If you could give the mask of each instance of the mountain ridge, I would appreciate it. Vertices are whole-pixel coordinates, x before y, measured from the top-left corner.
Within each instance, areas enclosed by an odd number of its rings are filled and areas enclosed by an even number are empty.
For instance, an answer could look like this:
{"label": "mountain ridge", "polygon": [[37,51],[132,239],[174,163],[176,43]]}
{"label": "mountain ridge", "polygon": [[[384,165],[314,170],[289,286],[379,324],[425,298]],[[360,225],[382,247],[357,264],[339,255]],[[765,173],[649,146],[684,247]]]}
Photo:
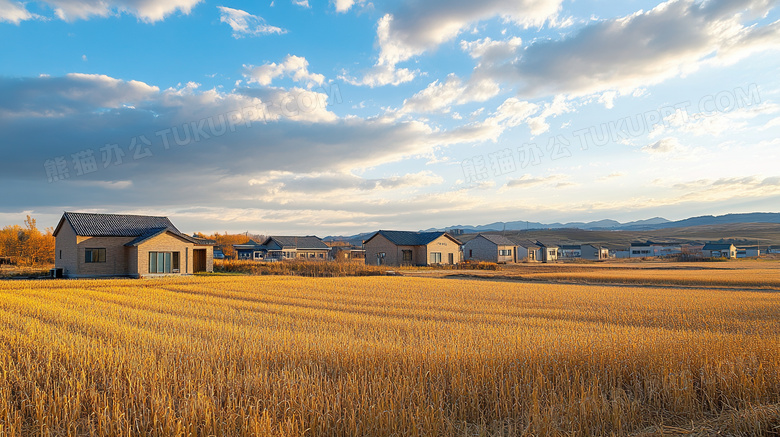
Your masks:
{"label": "mountain ridge", "polygon": [[[650,231],[666,229],[729,224],[756,223],[767,223],[780,224],[780,213],[762,212],[753,212],[751,213],[734,213],[717,216],[713,215],[704,215],[673,221],[668,220],[662,217],[656,217],[623,223],[610,219],[605,219],[588,222],[547,223],[524,221],[494,222],[483,225],[457,225],[440,228],[429,228],[420,231],[424,232],[461,230],[466,233],[517,231],[572,229],[606,231]],[[352,242],[362,241],[377,232],[373,231],[349,236],[329,236],[324,238],[325,241],[345,240]]]}

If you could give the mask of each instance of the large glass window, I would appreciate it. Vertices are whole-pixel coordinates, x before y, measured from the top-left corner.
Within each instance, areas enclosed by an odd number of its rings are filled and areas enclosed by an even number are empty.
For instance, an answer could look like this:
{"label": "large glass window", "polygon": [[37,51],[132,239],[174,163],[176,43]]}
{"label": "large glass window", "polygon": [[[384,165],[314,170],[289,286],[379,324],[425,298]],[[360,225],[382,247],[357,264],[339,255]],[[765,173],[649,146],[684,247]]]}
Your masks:
{"label": "large glass window", "polygon": [[433,264],[440,264],[442,259],[442,254],[437,252],[432,252],[430,255],[430,263]]}
{"label": "large glass window", "polygon": [[106,262],[106,248],[91,248],[85,250],[85,263],[102,263]]}
{"label": "large glass window", "polygon": [[402,250],[402,260],[405,262],[411,262],[412,260],[412,250]]}
{"label": "large glass window", "polygon": [[180,270],[180,252],[149,252],[149,273],[178,273]]}

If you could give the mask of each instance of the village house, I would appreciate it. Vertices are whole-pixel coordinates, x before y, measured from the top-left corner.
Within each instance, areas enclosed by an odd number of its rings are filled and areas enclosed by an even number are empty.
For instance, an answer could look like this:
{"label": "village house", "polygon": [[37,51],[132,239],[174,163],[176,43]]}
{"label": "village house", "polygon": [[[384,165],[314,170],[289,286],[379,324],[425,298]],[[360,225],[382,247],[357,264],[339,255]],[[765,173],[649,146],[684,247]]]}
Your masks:
{"label": "village house", "polygon": [[469,261],[482,261],[500,263],[517,262],[516,244],[511,240],[501,235],[479,234],[464,244],[463,247],[464,260]]}
{"label": "village house", "polygon": [[529,240],[513,240],[515,244],[515,249],[517,256],[517,262],[536,262],[541,260],[540,250],[541,248],[533,242]]}
{"label": "village house", "polygon": [[702,255],[706,258],[720,258],[735,259],[737,256],[737,252],[736,248],[733,244],[727,243],[708,243],[704,245],[702,251]]}
{"label": "village house", "polygon": [[635,242],[631,243],[629,257],[634,258],[660,257],[682,254],[682,245],[678,243],[667,243],[647,241],[648,242]]}
{"label": "village house", "polygon": [[738,246],[736,249],[736,258],[757,258],[761,256],[761,248],[758,246]]}
{"label": "village house", "polygon": [[609,252],[608,248],[591,244],[584,244],[580,246],[581,258],[588,260],[603,260],[609,258]]}
{"label": "village house", "polygon": [[330,241],[325,243],[330,249],[330,259],[337,261],[348,261],[363,262],[365,259],[365,251],[362,247],[354,245],[346,241]]}
{"label": "village house", "polygon": [[63,276],[71,278],[125,276],[134,278],[163,275],[178,275],[213,271],[213,242],[183,234],[165,217],[65,212],[54,231],[55,243],[55,267]]}
{"label": "village house", "polygon": [[544,263],[555,262],[558,260],[558,254],[559,246],[554,244],[537,241],[536,244],[539,248],[540,256],[539,260]]}
{"label": "village house", "polygon": [[455,264],[461,261],[460,241],[445,232],[417,232],[380,230],[363,242],[366,264],[395,266],[408,265],[424,266],[428,265]]}
{"label": "village house", "polygon": [[269,236],[261,244],[251,239],[242,244],[232,245],[237,255],[237,259],[244,260],[267,261],[276,261],[296,259],[324,261],[329,259],[330,248],[319,238],[315,236]]}
{"label": "village house", "polygon": [[559,254],[560,258],[565,259],[576,259],[581,258],[582,254],[580,245],[565,245],[561,244],[559,248]]}

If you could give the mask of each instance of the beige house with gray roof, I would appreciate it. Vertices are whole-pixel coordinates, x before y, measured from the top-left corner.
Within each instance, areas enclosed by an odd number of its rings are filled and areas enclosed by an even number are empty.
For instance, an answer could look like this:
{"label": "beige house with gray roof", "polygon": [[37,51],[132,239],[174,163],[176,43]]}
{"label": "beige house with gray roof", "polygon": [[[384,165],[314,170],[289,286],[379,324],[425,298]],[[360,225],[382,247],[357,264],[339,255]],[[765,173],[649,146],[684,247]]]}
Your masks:
{"label": "beige house with gray roof", "polygon": [[213,271],[213,242],[182,234],[166,217],[159,217],[131,215],[78,213],[65,212],[54,232],[55,239],[55,268],[61,269],[65,277],[73,278],[90,277],[143,277],[188,274]]}
{"label": "beige house with gray roof", "polygon": [[395,266],[410,265],[420,266],[435,265],[452,265],[461,262],[460,241],[445,232],[417,232],[380,230],[363,242],[366,264]]}
{"label": "beige house with gray roof", "polygon": [[511,240],[501,235],[485,234],[480,234],[467,242],[463,246],[464,260],[469,261],[480,261],[500,263],[512,263],[517,262],[517,257],[516,244]]}

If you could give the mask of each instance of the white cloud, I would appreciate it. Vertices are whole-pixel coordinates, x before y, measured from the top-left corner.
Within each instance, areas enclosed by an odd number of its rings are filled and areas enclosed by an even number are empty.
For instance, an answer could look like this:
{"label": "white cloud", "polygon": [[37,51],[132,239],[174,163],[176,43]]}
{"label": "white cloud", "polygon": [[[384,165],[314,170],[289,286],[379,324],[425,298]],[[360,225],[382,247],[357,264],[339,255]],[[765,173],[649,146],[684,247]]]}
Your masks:
{"label": "white cloud", "polygon": [[489,80],[479,81],[475,83],[463,84],[462,80],[451,73],[443,82],[437,80],[431,83],[427,87],[405,101],[400,112],[405,113],[413,112],[422,113],[440,111],[446,113],[450,111],[450,106],[454,104],[462,104],[475,101],[482,102],[498,94],[500,90],[499,85]]}
{"label": "white cloud", "polygon": [[17,25],[19,22],[34,19],[39,17],[28,11],[23,3],[11,0],[0,0],[0,22],[9,22]]}
{"label": "white cloud", "polygon": [[222,6],[218,6],[220,13],[220,21],[229,25],[233,31],[233,37],[238,39],[247,36],[256,36],[270,34],[283,34],[287,32],[286,30],[275,26],[268,25],[262,17],[256,16],[242,10],[234,9]]}
{"label": "white cloud", "polygon": [[[505,62],[478,67],[480,73],[500,81],[510,81],[516,83],[522,96],[533,97],[564,93],[579,96],[613,90],[628,94],[635,89],[693,72],[706,63],[730,63],[756,51],[780,48],[780,21],[767,25],[744,25],[751,17],[760,16],[767,12],[775,2],[763,0],[719,1],[698,2],[694,0],[670,0],[648,11],[641,11],[624,17],[592,22],[575,33],[558,40],[543,40],[530,44],[517,60],[511,52]],[[611,105],[607,95],[603,103]]]}
{"label": "white cloud", "polygon": [[683,147],[676,138],[671,137],[667,137],[648,145],[647,145],[642,148],[642,151],[652,154],[668,154],[682,151]]}
{"label": "white cloud", "polygon": [[257,83],[261,85],[270,85],[274,79],[284,76],[287,76],[298,82],[303,82],[309,84],[315,84],[322,85],[325,81],[325,77],[320,74],[312,73],[308,71],[308,61],[303,57],[292,55],[287,55],[282,63],[272,63],[259,66],[245,65],[243,74],[250,83]]}
{"label": "white cloud", "polygon": [[529,118],[528,121],[528,125],[532,135],[536,136],[548,131],[550,126],[547,122],[547,118],[551,117],[555,117],[572,111],[573,109],[567,101],[566,95],[558,95],[553,100],[553,102],[545,104],[543,110],[538,116]]}
{"label": "white cloud", "polygon": [[544,177],[533,177],[529,174],[525,174],[519,178],[511,179],[505,184],[505,188],[516,188],[520,187],[525,188],[529,188],[550,183],[560,179],[560,175],[552,175]]}
{"label": "white cloud", "polygon": [[339,78],[353,85],[363,85],[371,87],[390,85],[396,86],[402,83],[408,82],[412,80],[416,77],[416,72],[405,68],[397,68],[393,65],[388,65],[376,65],[365,72],[362,78],[355,78],[344,75],[339,76]]}
{"label": "white cloud", "polygon": [[332,0],[334,4],[335,8],[337,12],[342,13],[349,11],[355,4],[363,4],[366,0]]}
{"label": "white cloud", "polygon": [[135,16],[146,22],[152,22],[161,21],[166,17],[178,11],[184,14],[189,14],[192,8],[202,0],[71,0],[43,0],[39,3],[44,3],[53,8],[57,16],[62,20],[71,21],[78,19],[87,19],[93,16],[105,17],[122,13],[127,13]]}
{"label": "white cloud", "polygon": [[518,49],[522,48],[522,40],[517,36],[505,41],[498,41],[486,38],[468,42],[464,40],[460,42],[461,49],[469,53],[472,58],[478,59],[482,62],[492,63],[496,61],[505,61],[517,54]]}
{"label": "white cloud", "polygon": [[309,0],[292,0],[292,3],[298,6],[309,8],[311,7],[308,1]]}
{"label": "white cloud", "polygon": [[[408,70],[403,74],[394,73],[397,64],[435,48],[441,44],[454,38],[473,23],[500,16],[522,27],[539,26],[556,16],[560,8],[561,0],[485,0],[477,2],[470,0],[429,0],[425,2],[403,3],[398,10],[384,15],[377,23],[377,42],[379,53],[374,69],[367,72],[363,79],[354,82],[372,86],[402,83],[401,78],[411,79]],[[378,67],[385,74],[378,74]]]}
{"label": "white cloud", "polygon": [[434,48],[444,42],[452,39],[473,23],[499,16],[503,17],[523,27],[538,26],[557,15],[560,8],[561,0],[486,0],[477,2],[470,0],[430,0],[425,2],[413,3],[404,3],[399,10],[380,19],[377,30],[377,41],[380,46],[379,62],[393,65]]}

